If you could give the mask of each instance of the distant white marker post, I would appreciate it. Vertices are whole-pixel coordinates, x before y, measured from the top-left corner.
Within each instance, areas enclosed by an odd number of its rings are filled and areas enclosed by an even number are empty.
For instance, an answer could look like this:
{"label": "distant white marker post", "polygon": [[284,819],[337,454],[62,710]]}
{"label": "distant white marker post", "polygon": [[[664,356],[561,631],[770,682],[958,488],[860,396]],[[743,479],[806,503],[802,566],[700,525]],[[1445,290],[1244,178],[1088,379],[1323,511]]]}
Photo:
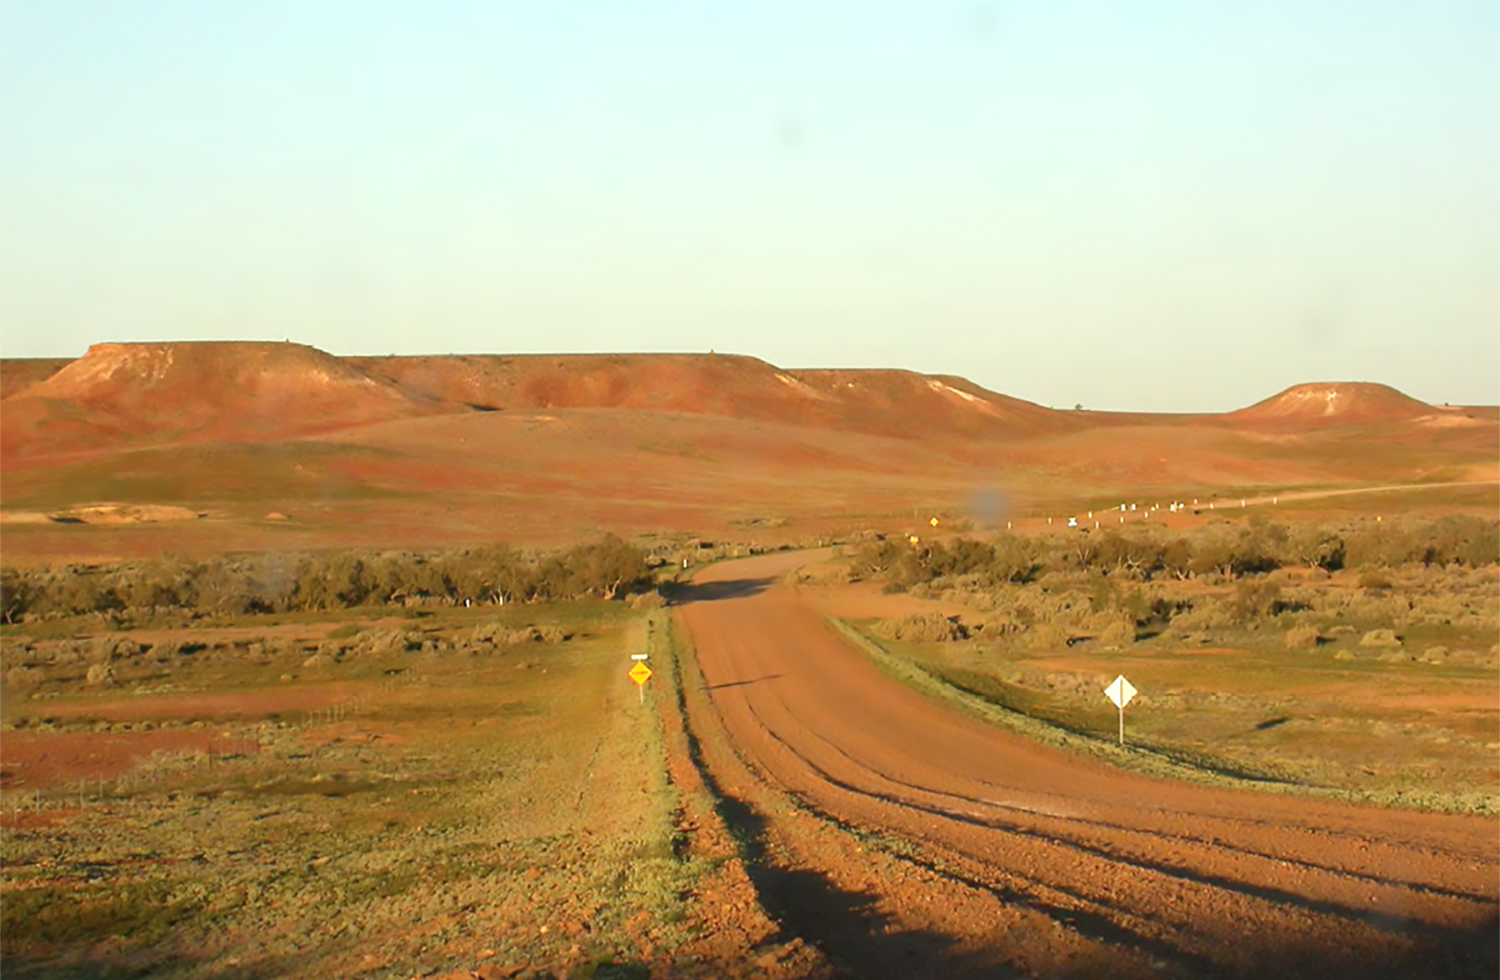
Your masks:
{"label": "distant white marker post", "polygon": [[1119,744],[1123,746],[1123,709],[1135,695],[1138,691],[1120,674],[1104,691],[1107,697],[1116,704],[1119,710]]}

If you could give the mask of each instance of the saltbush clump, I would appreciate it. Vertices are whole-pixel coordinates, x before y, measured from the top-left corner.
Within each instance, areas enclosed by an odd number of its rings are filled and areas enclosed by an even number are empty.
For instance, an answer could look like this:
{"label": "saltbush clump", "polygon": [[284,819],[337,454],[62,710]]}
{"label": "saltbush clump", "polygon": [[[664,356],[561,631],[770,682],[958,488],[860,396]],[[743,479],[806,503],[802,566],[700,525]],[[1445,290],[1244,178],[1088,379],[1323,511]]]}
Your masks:
{"label": "saltbush clump", "polygon": [[1287,631],[1284,641],[1286,646],[1290,649],[1309,649],[1317,647],[1322,638],[1318,629],[1313,626],[1304,625],[1293,627]]}
{"label": "saltbush clump", "polygon": [[909,615],[898,619],[881,621],[875,630],[884,637],[905,642],[943,642],[967,638],[968,631],[956,617],[945,617],[937,613]]}
{"label": "saltbush clump", "polygon": [[1366,632],[1359,642],[1361,647],[1372,648],[1398,648],[1402,646],[1402,641],[1392,629],[1375,629]]}

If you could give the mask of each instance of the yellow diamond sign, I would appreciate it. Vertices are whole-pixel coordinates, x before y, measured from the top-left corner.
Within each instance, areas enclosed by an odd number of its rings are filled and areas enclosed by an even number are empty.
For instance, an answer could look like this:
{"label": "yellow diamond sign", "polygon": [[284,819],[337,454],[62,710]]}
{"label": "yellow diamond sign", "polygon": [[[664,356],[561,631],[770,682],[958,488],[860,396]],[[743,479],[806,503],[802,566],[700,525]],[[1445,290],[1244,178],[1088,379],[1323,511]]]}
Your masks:
{"label": "yellow diamond sign", "polygon": [[638,662],[629,670],[629,677],[642,687],[653,673],[643,662]]}

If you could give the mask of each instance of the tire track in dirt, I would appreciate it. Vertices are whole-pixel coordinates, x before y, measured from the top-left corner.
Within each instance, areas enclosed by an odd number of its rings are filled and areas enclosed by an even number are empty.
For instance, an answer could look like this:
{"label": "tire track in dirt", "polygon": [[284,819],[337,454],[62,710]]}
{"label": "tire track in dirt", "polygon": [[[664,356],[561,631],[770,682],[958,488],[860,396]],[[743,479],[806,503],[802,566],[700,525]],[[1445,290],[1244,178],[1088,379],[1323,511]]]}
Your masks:
{"label": "tire track in dirt", "polygon": [[[1287,893],[1225,879],[1213,880],[1196,873],[1122,858],[1107,849],[1090,848],[1031,829],[1008,829],[986,824],[972,815],[859,790],[807,761],[762,724],[760,731],[827,784],[859,802],[881,804],[901,813],[886,813],[883,826],[912,830],[901,817],[912,814],[948,819],[971,828],[996,829],[1014,839],[1004,842],[1013,862],[1021,864],[1020,875],[1005,873],[994,852],[999,842],[989,840],[988,878],[999,874],[998,892],[1002,897],[1017,898],[1095,941],[1149,950],[1165,960],[1190,969],[1191,975],[1203,975],[1214,964],[1209,955],[1213,948],[1233,943],[1244,923],[1257,918],[1256,897],[1272,905],[1289,902],[1308,909],[1361,921],[1362,917],[1333,902],[1319,903]],[[1208,944],[1193,933],[1191,925],[1172,913],[1191,905],[1208,901],[1229,915]],[[828,814],[828,799],[804,787],[792,790],[811,808]],[[1142,915],[1136,909],[1151,906],[1140,899],[1166,896],[1168,913],[1156,916]],[[1110,875],[1117,879],[1113,887],[1101,893],[1092,883]],[[1041,882],[1034,877],[1038,866],[1050,868],[1052,881]],[[1193,895],[1192,883],[1206,886]],[[1121,876],[1121,869],[1133,870],[1138,874]]]}
{"label": "tire track in dirt", "polygon": [[[895,783],[872,768],[867,771],[873,782],[892,784],[906,793],[860,789],[803,757],[798,758],[822,780],[849,793],[912,810],[983,827],[1015,837],[1095,855],[1167,876],[1184,878],[1285,902],[1302,903],[1326,913],[1366,920],[1369,914],[1339,906],[1335,898],[1309,897],[1254,883],[1255,877],[1270,878],[1278,869],[1298,865],[1304,873],[1330,875],[1337,879],[1358,879],[1382,894],[1380,904],[1386,907],[1405,903],[1401,890],[1428,895],[1438,902],[1449,899],[1465,905],[1488,905],[1482,895],[1350,872],[1340,868],[1290,861],[1275,855],[1257,853],[1219,841],[1209,842],[1187,836],[1140,831],[1122,825],[1075,819],[1065,821],[1038,819],[1029,824],[988,816],[989,810],[1038,812],[1032,809],[930,791],[909,783]],[[1152,851],[1136,846],[1131,837],[1147,837],[1153,845],[1183,848],[1206,848],[1227,853],[1238,875],[1231,879],[1207,877],[1180,863],[1157,863],[1151,856]],[[791,747],[757,717],[762,732],[792,752]],[[944,803],[949,800],[970,804],[969,810],[958,810]],[[1096,828],[1093,834],[1076,831],[1075,827]],[[846,759],[850,756],[830,746]]]}
{"label": "tire track in dirt", "polygon": [[[948,888],[987,889],[1000,901],[1038,911],[1092,949],[1089,962],[1136,962],[1125,953],[1148,953],[1155,975],[1288,976],[1495,976],[1498,847],[1494,821],[1480,817],[1406,812],[1154,780],[1065,754],[992,728],[889,681],[777,581],[808,556],[779,555],[714,566],[680,596],[680,617],[693,636],[711,710],[738,755],[763,785],[840,824],[905,840],[938,876],[933,887],[939,902]],[[953,945],[969,949],[992,933],[959,924]]]}
{"label": "tire track in dirt", "polygon": [[[690,761],[714,801],[718,815],[736,838],[759,906],[772,915],[783,938],[807,939],[833,956],[841,977],[918,977],[1050,975],[1064,964],[1075,966],[1097,956],[1098,950],[1074,933],[1054,935],[1062,920],[1020,903],[1002,901],[991,888],[945,876],[932,864],[869,842],[831,819],[821,819],[763,780],[729,741],[724,727],[710,705],[697,664],[689,656],[680,674],[678,713],[682,719]],[[996,949],[993,936],[1045,936],[1045,942]],[[1109,974],[1125,975],[1116,961]],[[940,882],[942,902],[933,900]]]}

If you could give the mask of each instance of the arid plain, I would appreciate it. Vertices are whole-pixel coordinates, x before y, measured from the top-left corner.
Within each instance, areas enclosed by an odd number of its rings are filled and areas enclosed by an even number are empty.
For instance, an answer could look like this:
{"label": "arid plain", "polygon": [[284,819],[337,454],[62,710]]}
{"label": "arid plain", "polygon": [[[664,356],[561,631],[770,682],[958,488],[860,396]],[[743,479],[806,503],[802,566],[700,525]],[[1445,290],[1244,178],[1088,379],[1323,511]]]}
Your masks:
{"label": "arid plain", "polygon": [[[5,578],[0,749],[4,959],[17,976],[1142,977],[1494,976],[1500,881],[1500,537],[1500,409],[1429,405],[1377,383],[1308,383],[1228,414],[1167,416],[1045,408],[951,377],[892,370],[790,370],[734,354],[338,357],[296,343],[98,344],[77,361],[0,361],[0,540]],[[1120,721],[1102,688],[1123,672],[1141,692]],[[655,672],[640,692],[626,675],[635,654]]]}

